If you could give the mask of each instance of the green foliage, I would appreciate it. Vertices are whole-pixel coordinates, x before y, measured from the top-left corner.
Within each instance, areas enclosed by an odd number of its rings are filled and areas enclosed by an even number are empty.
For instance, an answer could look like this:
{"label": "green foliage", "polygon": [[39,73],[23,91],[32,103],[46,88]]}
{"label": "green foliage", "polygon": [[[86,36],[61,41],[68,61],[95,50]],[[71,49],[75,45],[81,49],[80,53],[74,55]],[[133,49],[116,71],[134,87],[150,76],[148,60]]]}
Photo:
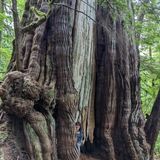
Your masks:
{"label": "green foliage", "polygon": [[4,19],[7,17],[4,13],[0,13],[0,30],[2,30],[4,26]]}
{"label": "green foliage", "polygon": [[141,64],[141,90],[142,104],[143,110],[145,114],[150,112],[154,103],[156,96],[160,86],[160,35],[160,22],[160,17],[156,15],[160,15],[160,7],[158,1],[159,0],[151,0],[150,3],[145,3],[135,2],[135,10],[137,14],[137,17],[141,15],[139,14],[144,14],[144,20],[139,22],[137,18],[136,20],[135,26],[136,32],[141,34],[139,44],[140,44]]}
{"label": "green foliage", "polygon": [[155,148],[155,155],[158,157],[156,158],[160,158],[160,134],[159,134],[157,142]]}
{"label": "green foliage", "polygon": [[[154,64],[147,64],[146,67],[149,66],[149,67],[143,70],[141,70],[141,93],[142,107],[145,114],[149,114],[150,113],[154,103],[155,99],[157,95],[158,90],[160,86],[160,80],[159,75],[156,74],[156,70],[154,67]],[[155,72],[152,73],[150,69],[153,68],[154,71],[155,69]],[[159,72],[158,70],[157,74]],[[146,63],[148,63],[147,61]]]}
{"label": "green foliage", "polygon": [[19,13],[20,18],[21,18],[23,13],[25,4],[25,0],[18,0],[17,3],[17,5]]}
{"label": "green foliage", "polygon": [[[6,0],[4,5],[3,6],[3,14],[1,11],[0,16],[0,27],[1,35],[0,52],[0,80],[2,80],[4,76],[6,71],[7,71],[7,66],[10,60],[11,55],[12,51],[12,42],[14,38],[14,32],[13,23],[12,12],[11,8],[12,8],[11,0]],[[19,14],[20,17],[22,17],[22,15],[24,7],[25,1],[23,0],[18,0],[17,2]]]}
{"label": "green foliage", "polygon": [[5,73],[7,70],[7,66],[10,60],[11,55],[10,50],[11,49],[4,48],[0,48],[0,79],[2,79],[4,77]]}
{"label": "green foliage", "polygon": [[118,15],[121,11],[121,14],[123,10],[123,14],[127,14],[126,15],[130,14],[130,12],[127,5],[128,5],[125,0],[116,0],[112,1],[108,0],[98,0],[98,4],[101,6],[107,6],[113,10],[113,14],[117,14]]}
{"label": "green foliage", "polygon": [[2,10],[4,11],[0,13],[0,29],[1,33],[0,46],[0,81],[3,78],[7,69],[7,66],[9,62],[11,54],[12,46],[13,32],[12,17],[10,15],[11,12],[10,11],[9,4],[7,2],[9,1],[6,1],[6,4],[0,5],[3,6]]}
{"label": "green foliage", "polygon": [[[144,112],[144,114],[150,114],[157,95],[158,91],[160,87],[160,35],[160,16],[159,18],[160,11],[160,7],[158,10],[159,5],[157,0],[151,0],[150,3],[146,4],[137,4],[136,8],[136,12],[145,12],[144,21],[142,22],[138,21],[137,20],[135,24],[136,32],[141,34],[140,40],[139,45],[140,43],[141,63],[141,92],[142,108]],[[155,148],[155,154],[159,156],[160,154],[160,137],[159,135]]]}

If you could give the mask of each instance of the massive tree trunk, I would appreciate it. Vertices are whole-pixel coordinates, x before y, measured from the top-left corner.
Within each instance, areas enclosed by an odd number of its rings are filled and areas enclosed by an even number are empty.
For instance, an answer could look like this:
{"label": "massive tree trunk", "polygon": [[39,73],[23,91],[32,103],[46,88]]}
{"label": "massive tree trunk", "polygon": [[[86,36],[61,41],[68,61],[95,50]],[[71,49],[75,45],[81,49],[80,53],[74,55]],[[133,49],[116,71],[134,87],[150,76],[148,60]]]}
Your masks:
{"label": "massive tree trunk", "polygon": [[[16,27],[15,33],[16,37],[13,55],[9,69],[9,73],[7,74],[1,87],[2,104],[1,107],[5,112],[1,117],[2,125],[6,125],[1,129],[5,128],[4,135],[2,138],[1,154],[2,159],[12,159],[23,158],[25,153],[29,159],[38,160],[54,160],[58,159],[74,160],[79,159],[79,153],[76,147],[75,126],[76,119],[82,120],[85,127],[88,126],[90,117],[95,113],[91,115],[89,111],[93,110],[93,97],[95,61],[94,57],[95,49],[95,41],[94,22],[85,15],[87,15],[95,19],[95,10],[91,9],[85,2],[77,1],[60,0],[57,5],[44,1],[40,1],[28,0],[25,6],[25,10],[20,27],[17,16],[13,19]],[[36,18],[31,10],[34,7],[47,14],[46,20],[38,25],[34,22]],[[95,1],[91,0],[87,2],[95,8]],[[13,1],[13,7],[16,7],[16,1]],[[85,129],[85,135],[89,131]],[[13,142],[12,147],[8,144]],[[37,18],[42,19],[43,15]],[[78,11],[82,12],[80,15]]]}
{"label": "massive tree trunk", "polygon": [[[30,159],[35,160],[77,160],[81,157],[76,147],[75,124],[77,120],[81,121],[83,127],[86,151],[90,151],[87,144],[89,144],[98,157],[94,159],[122,160],[149,160],[150,156],[150,144],[146,140],[144,129],[145,121],[141,110],[139,88],[139,65],[138,56],[134,40],[134,35],[131,36],[127,33],[122,15],[117,16],[113,16],[113,10],[108,7],[97,7],[97,28],[96,25],[96,4],[94,0],[83,1],[75,0],[61,0],[54,2],[27,0],[23,17],[17,36],[19,40],[15,40],[12,59],[9,68],[9,72],[6,76],[0,88],[0,95],[2,100],[0,116],[0,158],[4,160]],[[40,14],[35,16],[38,8]]]}
{"label": "massive tree trunk", "polygon": [[97,18],[100,19],[100,23],[106,27],[98,27],[97,32],[97,64],[96,95],[95,99],[96,115],[95,140],[96,146],[100,146],[100,149],[103,153],[104,158],[107,157],[112,160],[140,160],[149,159],[149,150],[148,145],[145,138],[144,127],[144,120],[140,105],[139,84],[139,74],[138,70],[139,65],[137,52],[136,47],[134,43],[134,36],[129,36],[124,28],[125,22],[121,16],[118,16],[114,19],[112,10],[100,7],[99,9]]}

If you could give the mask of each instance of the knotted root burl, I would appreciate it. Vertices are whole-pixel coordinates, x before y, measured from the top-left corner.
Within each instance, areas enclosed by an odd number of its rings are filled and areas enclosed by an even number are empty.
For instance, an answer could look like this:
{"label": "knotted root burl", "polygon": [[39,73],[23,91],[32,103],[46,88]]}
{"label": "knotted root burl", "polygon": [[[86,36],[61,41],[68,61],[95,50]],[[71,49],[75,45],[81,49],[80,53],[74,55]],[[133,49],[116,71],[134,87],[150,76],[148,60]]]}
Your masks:
{"label": "knotted root burl", "polygon": [[0,94],[2,101],[2,109],[8,113],[9,114],[17,116],[18,118],[22,118],[30,124],[37,136],[38,136],[41,148],[43,160],[51,160],[52,149],[51,140],[49,137],[49,134],[47,130],[43,130],[41,124],[45,124],[46,128],[48,127],[44,115],[35,109],[35,104],[36,104],[41,100],[40,97],[42,97],[44,102],[45,101],[43,93],[47,94],[47,91],[28,75],[18,71],[14,71],[6,75],[5,79],[0,88]]}

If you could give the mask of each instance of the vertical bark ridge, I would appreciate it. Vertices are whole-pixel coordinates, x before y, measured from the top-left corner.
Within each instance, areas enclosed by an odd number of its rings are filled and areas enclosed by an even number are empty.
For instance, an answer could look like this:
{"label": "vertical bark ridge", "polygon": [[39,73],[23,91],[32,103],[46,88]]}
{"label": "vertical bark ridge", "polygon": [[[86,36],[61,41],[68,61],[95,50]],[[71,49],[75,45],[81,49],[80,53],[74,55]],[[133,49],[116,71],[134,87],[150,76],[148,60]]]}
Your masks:
{"label": "vertical bark ridge", "polygon": [[29,69],[29,73],[33,79],[38,80],[38,79],[40,72],[40,58],[39,60],[40,54],[40,48],[42,47],[40,47],[43,36],[44,31],[46,26],[46,22],[43,23],[45,24],[43,24],[37,28],[35,32],[37,33],[34,36],[33,40],[33,44],[30,57]]}
{"label": "vertical bark ridge", "polygon": [[[56,78],[57,98],[57,102],[56,106],[58,111],[58,116],[56,121],[57,125],[57,137],[58,157],[61,159],[74,160],[78,159],[79,155],[77,148],[76,150],[75,141],[75,134],[74,130],[76,109],[77,109],[77,102],[78,100],[77,95],[77,91],[75,90],[73,81],[72,76],[73,71],[72,70],[72,63],[70,62],[70,58],[72,55],[72,37],[73,19],[70,18],[74,16],[74,12],[65,7],[61,6],[57,8],[56,9],[54,17],[54,27],[55,25],[53,36],[54,34],[54,39],[56,66]],[[61,0],[60,2],[70,6],[71,5],[70,1],[65,0]],[[73,4],[76,2],[75,0]]]}
{"label": "vertical bark ridge", "polygon": [[[119,91],[119,100],[120,102],[119,107],[120,111],[119,118],[119,122],[121,135],[124,140],[124,143],[126,147],[126,153],[130,158],[131,159],[135,160],[138,159],[131,137],[128,127],[129,127],[129,119],[131,111],[131,100],[130,89],[129,70],[130,72],[129,63],[129,53],[127,47],[128,47],[127,38],[125,32],[122,27],[122,25],[123,25],[121,20],[119,20],[117,24],[117,33],[120,33],[118,34],[117,35],[117,57],[119,57],[119,61],[117,58],[117,60],[120,65],[119,73],[120,77],[118,77],[117,82]],[[124,90],[122,94],[120,90]],[[122,38],[123,36],[123,40]]]}
{"label": "vertical bark ridge", "polygon": [[49,134],[48,132],[48,128],[46,122],[46,120],[43,115],[39,112],[33,111],[33,112],[27,115],[27,121],[30,123],[31,127],[32,127],[39,138],[40,143],[41,147],[41,149],[43,160],[51,160],[52,158],[51,159],[52,150],[51,143],[50,139],[48,135]]}
{"label": "vertical bark ridge", "polygon": [[134,145],[135,148],[138,155],[139,159],[143,159],[143,157],[147,157],[145,158],[148,159],[149,146],[146,141],[144,129],[144,123],[145,125],[144,118],[141,108],[140,99],[140,95],[139,76],[139,64],[138,55],[136,51],[136,46],[133,45],[131,41],[129,43],[130,56],[129,60],[130,64],[130,75],[131,93],[131,102],[132,106],[131,111],[132,109],[132,114],[130,117],[130,130]]}
{"label": "vertical bark ridge", "polygon": [[27,69],[28,67],[28,65],[30,57],[31,50],[33,37],[33,33],[31,34],[27,34],[24,41],[25,41],[24,44],[25,42],[25,47],[23,51],[24,52],[23,55],[24,53],[23,64],[23,69]]}
{"label": "vertical bark ridge", "polygon": [[13,133],[12,126],[13,125],[10,117],[1,109],[0,112],[0,130],[1,134],[0,139],[0,149],[1,147],[0,154],[0,158],[4,160],[6,159],[9,160],[17,160],[17,158],[19,158],[23,160],[29,160],[29,157],[26,156],[28,155],[22,154],[20,149],[15,142],[15,138]]}
{"label": "vertical bark ridge", "polygon": [[97,26],[97,39],[98,37],[97,44],[97,52],[96,59],[97,65],[96,86],[96,97],[95,101],[96,109],[96,124],[95,137],[95,141],[96,145],[100,145],[102,151],[104,155],[104,157],[107,156],[109,160],[110,159],[114,160],[115,158],[114,147],[112,137],[112,130],[114,126],[115,120],[116,106],[115,99],[116,101],[115,79],[115,73],[114,69],[115,59],[115,50],[116,32],[116,28],[115,23],[112,19],[111,15],[106,11],[100,7],[99,6],[98,11],[97,19],[100,19],[100,17],[103,17],[103,23],[107,24],[107,30],[99,26]]}

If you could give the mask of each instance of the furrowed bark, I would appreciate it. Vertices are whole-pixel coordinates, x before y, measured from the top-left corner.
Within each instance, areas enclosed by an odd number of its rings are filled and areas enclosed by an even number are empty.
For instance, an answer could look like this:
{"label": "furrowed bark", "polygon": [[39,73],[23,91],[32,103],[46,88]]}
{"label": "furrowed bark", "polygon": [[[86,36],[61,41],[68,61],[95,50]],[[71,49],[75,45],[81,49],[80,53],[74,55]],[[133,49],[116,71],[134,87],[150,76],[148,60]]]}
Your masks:
{"label": "furrowed bark", "polygon": [[[82,15],[77,12],[63,6],[61,6],[55,18],[55,26],[59,26],[55,29],[55,33],[54,37],[56,37],[55,42],[56,63],[57,71],[57,95],[58,93],[57,108],[58,112],[57,123],[58,127],[57,128],[58,150],[60,150],[59,157],[69,159],[78,159],[79,155],[77,150],[75,147],[75,138],[74,127],[76,119],[76,114],[78,110],[82,121],[84,118],[83,122],[84,126],[87,122],[85,119],[88,115],[82,116],[79,112],[83,113],[83,108],[90,108],[91,102],[92,90],[91,86],[93,85],[94,80],[92,80],[93,74],[90,72],[89,76],[88,74],[89,71],[92,71],[94,66],[93,62],[94,54],[94,48],[92,40],[94,35],[93,32],[93,22],[82,14]],[[73,8],[83,11],[84,6],[84,12],[90,13],[87,10],[88,6],[87,6],[82,2],[74,1],[71,3],[65,3]],[[91,16],[95,17],[94,12],[95,11],[91,11]],[[71,17],[70,21],[68,23],[68,17]],[[86,37],[81,35],[82,34],[87,34]],[[65,144],[62,149],[62,143]],[[84,49],[81,48],[80,45],[84,47]],[[84,69],[80,68],[84,65]],[[82,26],[82,21],[85,27]],[[90,44],[88,47],[86,43]],[[88,67],[88,71],[85,69]],[[69,145],[66,150],[66,146]],[[65,137],[61,135],[67,136]],[[87,86],[87,88],[84,87]]]}
{"label": "furrowed bark", "polygon": [[147,138],[148,143],[151,145],[150,152],[151,156],[150,160],[152,160],[154,157],[154,149],[156,141],[157,140],[160,128],[160,106],[159,108],[160,104],[160,90],[159,90],[154,104],[150,115],[147,120],[146,124],[145,125],[145,130]]}
{"label": "furrowed bark", "polygon": [[[30,9],[32,5],[43,12],[47,13],[49,9],[51,9],[50,16],[41,24],[24,33],[20,32],[21,40],[19,43],[19,50],[21,71],[16,71],[15,65],[18,61],[15,57],[17,53],[16,42],[14,48],[12,61],[9,67],[9,73],[2,84],[0,91],[2,98],[2,109],[5,110],[13,122],[12,127],[13,141],[19,148],[17,152],[20,156],[24,149],[29,159],[38,160],[52,160],[63,159],[74,160],[79,159],[79,153],[76,147],[75,129],[76,115],[79,107],[80,113],[85,106],[85,110],[89,110],[91,106],[92,96],[93,92],[92,88],[94,80],[92,71],[94,68],[94,46],[93,39],[94,35],[93,26],[94,23],[87,18],[84,14],[78,15],[75,10],[61,5],[57,7],[53,4],[50,8],[48,3],[44,1],[27,0],[26,2],[25,9],[21,23],[21,27],[24,27],[30,24],[35,18],[35,16]],[[84,9],[85,14],[90,14],[95,18],[95,11],[88,10],[89,7],[84,3],[77,1],[64,1],[59,2],[76,9]],[[83,117],[79,112],[79,117],[84,119],[84,125],[89,122],[89,113]],[[81,96],[81,92],[84,92],[89,89],[85,95]],[[80,29],[87,37],[81,36]],[[13,153],[8,153],[9,156],[13,156]],[[82,25],[81,21],[83,21],[86,27]],[[78,67],[75,71],[74,69],[77,65],[78,63]],[[84,50],[80,50],[83,45]],[[87,65],[83,68],[82,68],[83,64]],[[86,97],[85,102],[82,98]],[[87,66],[89,70],[85,70]],[[87,133],[88,129],[86,129],[86,137]],[[22,139],[25,140],[23,144]],[[54,119],[56,116],[56,122]],[[77,77],[79,78],[77,82]]]}
{"label": "furrowed bark", "polygon": [[107,29],[108,30],[106,30],[100,26],[97,26],[97,52],[96,59],[97,65],[96,86],[96,97],[95,101],[96,113],[96,118],[95,139],[95,144],[99,146],[100,145],[102,149],[105,154],[110,159],[115,159],[114,147],[113,143],[112,134],[112,130],[115,123],[116,103],[115,99],[116,101],[115,78],[115,70],[114,66],[115,62],[115,56],[116,50],[115,52],[116,34],[116,23],[112,21],[111,16],[109,13],[105,16],[107,12],[108,11],[103,8],[103,10],[100,6],[98,9],[97,15],[97,19],[101,20],[103,16],[103,21],[102,23],[108,24]]}
{"label": "furrowed bark", "polygon": [[107,26],[103,28],[99,26],[97,30],[97,37],[98,37],[96,61],[97,63],[96,95],[95,103],[96,111],[96,117],[95,140],[95,145],[101,146],[100,149],[103,157],[108,157],[109,160],[126,160],[130,159],[135,160],[149,159],[149,146],[146,141],[144,130],[144,118],[141,109],[139,95],[139,79],[138,66],[139,68],[138,56],[135,44],[134,43],[134,36],[130,37],[124,29],[124,22],[122,16],[117,16],[116,18],[112,16],[113,13],[111,8],[105,8],[99,7],[97,17],[99,20],[103,20],[101,23]]}

